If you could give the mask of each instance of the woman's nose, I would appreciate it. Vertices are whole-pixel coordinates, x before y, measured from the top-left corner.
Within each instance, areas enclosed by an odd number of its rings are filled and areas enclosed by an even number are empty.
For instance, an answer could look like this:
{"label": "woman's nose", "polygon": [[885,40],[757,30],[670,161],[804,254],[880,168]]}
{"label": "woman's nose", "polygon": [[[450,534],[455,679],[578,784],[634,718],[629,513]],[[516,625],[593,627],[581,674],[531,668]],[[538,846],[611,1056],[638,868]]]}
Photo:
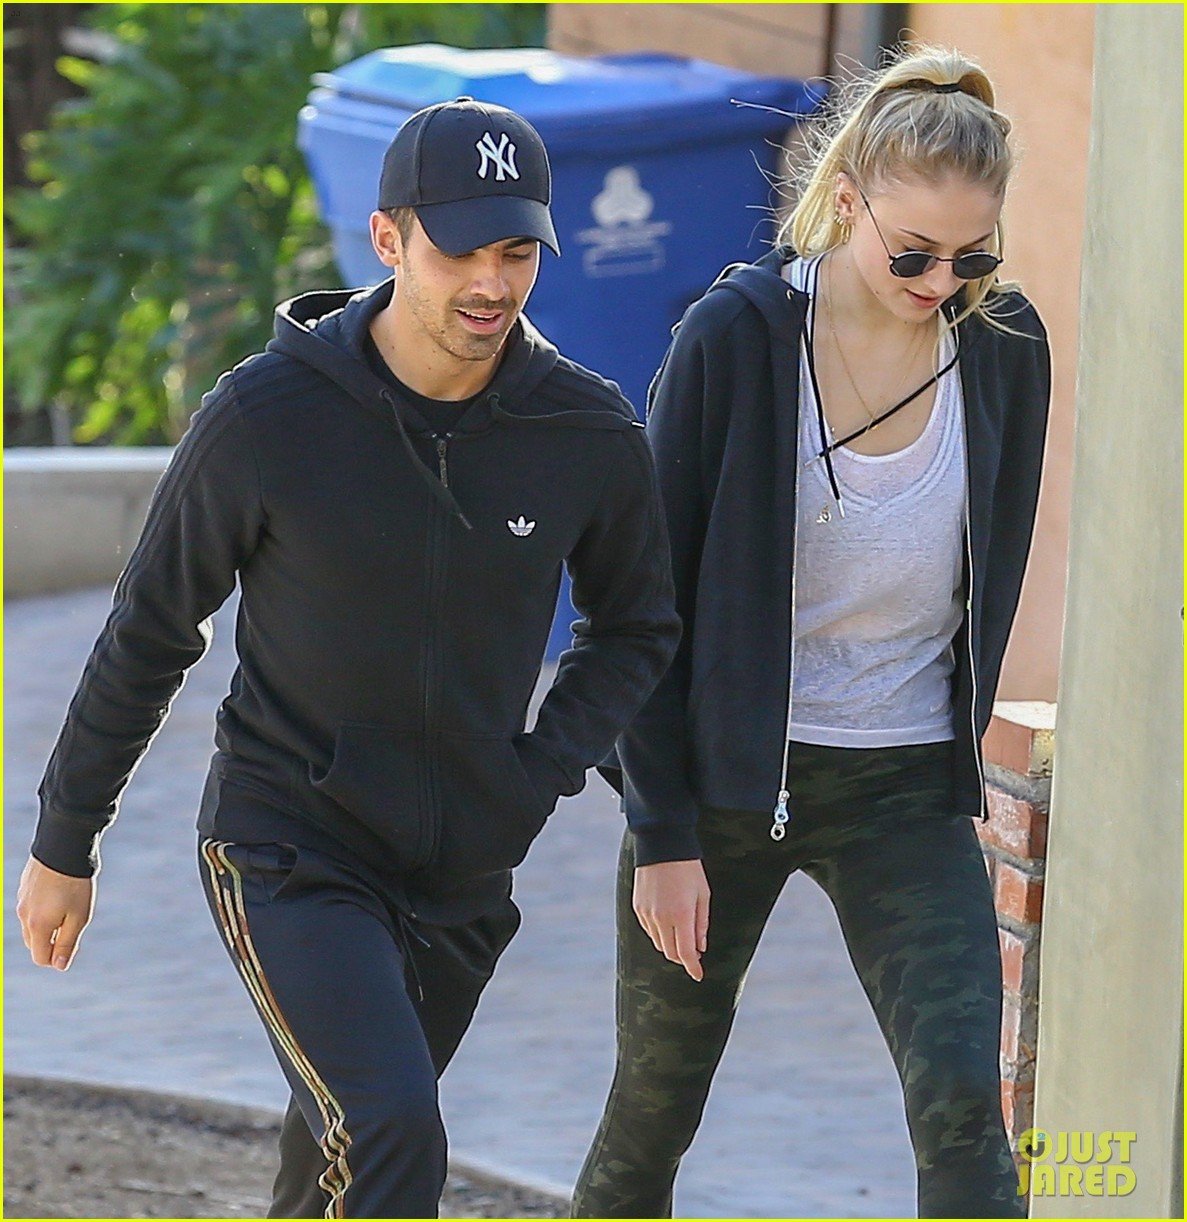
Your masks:
{"label": "woman's nose", "polygon": [[922,276],[919,282],[921,286],[919,291],[922,296],[947,298],[953,295],[960,287],[961,281],[954,273],[950,263],[941,262]]}

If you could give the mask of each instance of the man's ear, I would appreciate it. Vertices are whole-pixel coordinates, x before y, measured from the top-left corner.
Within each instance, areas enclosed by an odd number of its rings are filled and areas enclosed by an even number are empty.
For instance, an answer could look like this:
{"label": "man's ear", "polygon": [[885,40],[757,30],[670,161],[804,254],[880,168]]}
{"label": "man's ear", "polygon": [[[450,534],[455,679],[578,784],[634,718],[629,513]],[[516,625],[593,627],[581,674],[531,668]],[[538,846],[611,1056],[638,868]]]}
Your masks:
{"label": "man's ear", "polygon": [[375,211],[370,214],[370,235],[373,248],[378,258],[384,266],[394,269],[401,265],[403,253],[403,244],[396,223],[385,212]]}

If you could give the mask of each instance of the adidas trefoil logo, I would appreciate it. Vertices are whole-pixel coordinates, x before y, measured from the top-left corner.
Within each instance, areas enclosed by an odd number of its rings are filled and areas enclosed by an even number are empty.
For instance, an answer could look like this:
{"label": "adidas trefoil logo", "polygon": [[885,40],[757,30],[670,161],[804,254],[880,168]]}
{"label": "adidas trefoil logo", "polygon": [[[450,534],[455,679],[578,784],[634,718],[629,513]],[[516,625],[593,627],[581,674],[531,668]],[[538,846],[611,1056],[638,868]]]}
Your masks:
{"label": "adidas trefoil logo", "polygon": [[536,521],[526,522],[524,516],[520,515],[518,521],[508,520],[507,525],[510,531],[517,536],[524,537],[530,535],[536,526]]}

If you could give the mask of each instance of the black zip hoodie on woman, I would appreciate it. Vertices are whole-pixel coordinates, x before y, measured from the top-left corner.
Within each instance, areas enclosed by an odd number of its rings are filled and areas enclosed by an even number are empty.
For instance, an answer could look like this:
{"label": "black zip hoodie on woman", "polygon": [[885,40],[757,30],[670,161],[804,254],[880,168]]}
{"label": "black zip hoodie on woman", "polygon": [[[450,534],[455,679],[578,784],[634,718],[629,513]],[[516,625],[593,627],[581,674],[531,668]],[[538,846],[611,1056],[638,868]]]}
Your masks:
{"label": "black zip hoodie on woman", "polygon": [[[755,264],[730,268],[684,316],[650,392],[648,423],[667,517],[677,602],[685,633],[672,666],[620,742],[602,771],[621,790],[640,864],[700,857],[695,828],[699,806],[773,811],[780,789],[789,692],[800,341],[809,298],[782,279],[781,267],[795,252],[777,247]],[[1024,574],[1036,508],[1050,389],[1049,349],[1042,324],[1032,306],[1018,293],[1005,293],[994,308],[1012,335],[971,316],[958,325],[968,474],[964,618],[953,643],[954,813],[985,815],[980,740],[989,722],[998,677]]]}
{"label": "black zip hoodie on woman", "polygon": [[[236,640],[239,665],[217,719],[216,752],[199,826],[218,835],[223,784],[246,790],[388,875],[419,879],[429,894],[500,874],[519,862],[561,795],[575,793],[659,680],[679,640],[662,512],[647,438],[615,385],[567,360],[522,318],[493,379],[449,435],[438,437],[368,369],[361,346],[371,320],[391,299],[391,280],[371,291],[307,294],[280,308],[269,348],[223,376],[204,400],[156,490],[142,537],[116,587],[113,609],[88,661],[39,790],[42,808],[32,853],[50,868],[79,877],[95,872],[99,836],[115,817],[119,793],[164,717],[189,665],[207,649],[207,618],[241,585]],[[522,732],[551,624],[562,563],[568,563],[580,620],[530,735]]]}

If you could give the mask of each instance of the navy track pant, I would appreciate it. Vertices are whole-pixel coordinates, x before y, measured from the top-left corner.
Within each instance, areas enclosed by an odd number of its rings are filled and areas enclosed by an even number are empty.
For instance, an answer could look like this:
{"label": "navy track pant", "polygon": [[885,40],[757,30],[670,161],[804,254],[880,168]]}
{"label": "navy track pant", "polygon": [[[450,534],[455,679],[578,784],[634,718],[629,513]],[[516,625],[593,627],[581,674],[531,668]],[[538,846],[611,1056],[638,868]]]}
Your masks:
{"label": "navy track pant", "polygon": [[459,1044],[497,960],[519,926],[519,912],[510,900],[466,925],[443,927],[410,922],[346,864],[321,852],[286,844],[242,844],[203,838],[198,859],[207,898],[231,956],[265,1026],[292,1093],[280,1140],[281,1163],[269,1217],[436,1218],[446,1172],[446,1138],[438,1107],[437,1080]]}

